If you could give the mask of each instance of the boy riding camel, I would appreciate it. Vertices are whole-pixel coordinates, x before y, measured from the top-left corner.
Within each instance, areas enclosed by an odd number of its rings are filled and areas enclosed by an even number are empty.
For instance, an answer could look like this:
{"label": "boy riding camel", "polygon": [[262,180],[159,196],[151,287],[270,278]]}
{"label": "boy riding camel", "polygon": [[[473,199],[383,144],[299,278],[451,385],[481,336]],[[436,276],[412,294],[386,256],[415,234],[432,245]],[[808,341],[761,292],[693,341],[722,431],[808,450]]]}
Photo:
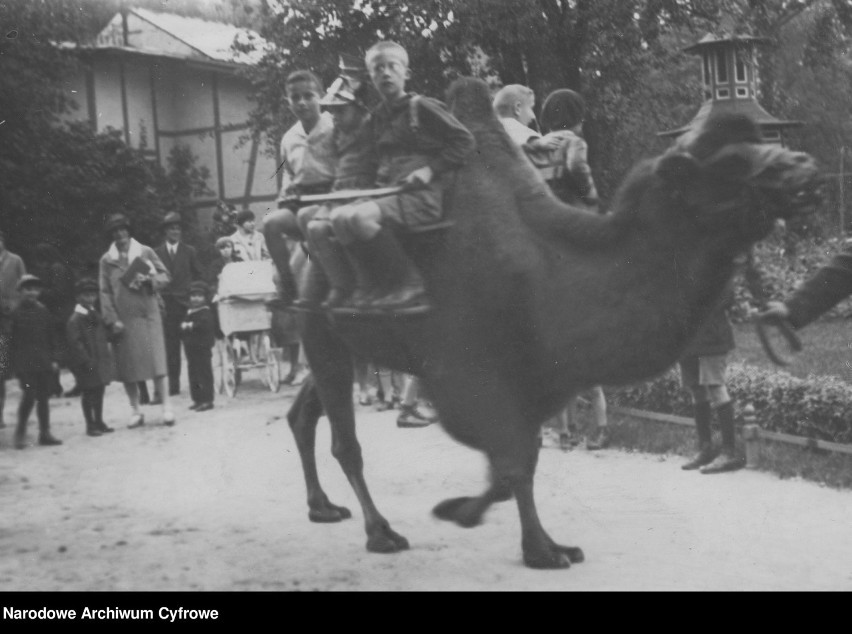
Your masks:
{"label": "boy riding camel", "polygon": [[360,287],[340,308],[349,311],[415,313],[429,310],[430,306],[422,277],[407,256],[393,233],[395,229],[409,229],[438,222],[443,216],[442,198],[448,183],[447,173],[460,167],[474,147],[473,135],[439,101],[407,92],[404,87],[410,75],[408,53],[396,42],[381,41],[366,52],[365,61],[370,78],[383,100],[373,113],[368,125],[367,138],[375,145],[378,161],[376,186],[405,186],[400,193],[335,207],[330,216],[336,237],[367,275],[371,285],[366,288]]}

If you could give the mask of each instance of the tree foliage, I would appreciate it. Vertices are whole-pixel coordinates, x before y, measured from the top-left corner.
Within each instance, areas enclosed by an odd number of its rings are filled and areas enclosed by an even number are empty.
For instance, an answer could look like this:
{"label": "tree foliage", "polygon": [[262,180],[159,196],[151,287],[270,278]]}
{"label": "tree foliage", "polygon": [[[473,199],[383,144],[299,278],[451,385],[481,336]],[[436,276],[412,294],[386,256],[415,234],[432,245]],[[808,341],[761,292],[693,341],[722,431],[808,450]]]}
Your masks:
{"label": "tree foliage", "polygon": [[207,170],[196,167],[194,158],[186,148],[178,146],[171,152],[167,170],[146,158],[143,150],[127,147],[119,130],[96,133],[85,123],[63,123],[63,116],[75,107],[64,87],[64,78],[77,70],[78,59],[67,49],[56,46],[58,42],[82,41],[89,37],[96,21],[93,14],[82,11],[78,3],[67,0],[8,0],[0,4],[0,21],[7,30],[0,47],[0,196],[1,224],[7,236],[7,246],[29,260],[34,245],[43,240],[56,245],[71,264],[83,269],[91,267],[106,247],[101,228],[106,215],[123,211],[133,220],[136,235],[148,242],[158,239],[158,221],[166,211],[188,208],[192,196],[206,191]]}

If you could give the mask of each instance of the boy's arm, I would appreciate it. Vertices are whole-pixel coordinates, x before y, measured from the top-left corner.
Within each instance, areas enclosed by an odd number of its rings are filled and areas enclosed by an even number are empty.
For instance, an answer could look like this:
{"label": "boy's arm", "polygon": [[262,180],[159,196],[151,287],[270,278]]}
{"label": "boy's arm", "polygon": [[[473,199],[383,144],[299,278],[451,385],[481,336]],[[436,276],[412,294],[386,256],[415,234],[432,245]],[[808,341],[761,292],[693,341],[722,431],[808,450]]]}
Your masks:
{"label": "boy's arm", "polygon": [[577,137],[572,140],[566,155],[566,166],[569,172],[575,180],[584,202],[592,206],[598,204],[598,196],[587,157],[588,146],[582,138]]}
{"label": "boy's arm", "polygon": [[420,108],[419,118],[424,129],[428,134],[441,142],[441,149],[431,161],[429,165],[435,175],[460,167],[475,147],[474,137],[467,128],[458,121],[440,102],[427,98],[421,98],[418,104]]}

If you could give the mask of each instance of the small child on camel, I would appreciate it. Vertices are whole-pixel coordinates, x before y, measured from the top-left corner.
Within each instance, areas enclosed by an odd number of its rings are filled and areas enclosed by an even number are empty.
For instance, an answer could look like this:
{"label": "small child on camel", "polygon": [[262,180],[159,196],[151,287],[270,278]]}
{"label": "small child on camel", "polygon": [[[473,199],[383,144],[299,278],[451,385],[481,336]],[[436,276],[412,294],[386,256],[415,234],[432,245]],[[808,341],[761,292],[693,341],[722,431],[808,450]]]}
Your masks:
{"label": "small child on camel", "polygon": [[[333,137],[336,153],[335,179],[331,191],[371,188],[376,178],[376,159],[373,146],[365,136],[366,130],[365,124],[369,117],[367,92],[370,88],[363,67],[346,56],[341,56],[339,68],[341,72],[319,104],[333,117],[334,125]],[[297,308],[312,310],[319,308],[326,310],[340,306],[353,292],[355,285],[351,264],[343,247],[335,238],[330,218],[332,204],[305,206],[298,211],[298,223],[307,239],[310,255],[306,284],[301,297],[293,304]]]}
{"label": "small child on camel", "polygon": [[281,300],[286,307],[297,297],[297,286],[290,265],[291,256],[288,240],[302,240],[303,236],[297,221],[295,199],[298,195],[326,193],[330,190],[334,176],[335,157],[333,139],[333,121],[331,115],[321,112],[319,102],[324,91],[321,80],[309,70],[297,70],[290,74],[285,81],[285,88],[290,109],[298,120],[283,136],[280,147],[282,162],[283,182],[277,204],[277,209],[266,214],[263,221],[263,232],[267,248],[279,274]]}
{"label": "small child on camel", "polygon": [[535,121],[534,107],[535,103],[535,92],[528,87],[518,84],[511,84],[503,87],[495,95],[493,101],[493,107],[501,123],[512,141],[527,153],[535,163],[545,160],[549,160],[549,153],[559,148],[561,144],[560,140],[553,135],[549,135],[546,139],[529,125]]}
{"label": "small child on camel", "polygon": [[377,187],[406,186],[411,187],[400,193],[339,206],[330,212],[336,238],[348,251],[365,275],[367,288],[360,286],[340,309],[356,311],[388,311],[398,313],[423,312],[431,308],[421,275],[406,255],[394,233],[394,229],[419,227],[440,221],[443,216],[442,198],[448,184],[447,173],[460,167],[474,148],[474,137],[447,109],[440,101],[406,92],[405,87],[410,74],[408,53],[396,42],[381,41],[366,52],[365,60],[370,79],[383,100],[372,114],[367,133],[377,152],[378,166],[376,183]]}

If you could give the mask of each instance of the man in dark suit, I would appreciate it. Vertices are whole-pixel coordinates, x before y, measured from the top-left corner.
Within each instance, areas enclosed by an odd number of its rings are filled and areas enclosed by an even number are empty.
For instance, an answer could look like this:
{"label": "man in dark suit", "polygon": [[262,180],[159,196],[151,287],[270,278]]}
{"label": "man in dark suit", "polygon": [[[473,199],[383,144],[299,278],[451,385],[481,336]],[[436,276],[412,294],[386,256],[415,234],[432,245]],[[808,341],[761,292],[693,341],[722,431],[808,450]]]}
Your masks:
{"label": "man in dark suit", "polygon": [[202,273],[194,247],[182,243],[182,217],[176,212],[170,212],[164,218],[161,225],[165,235],[165,242],[154,250],[171,274],[171,282],[161,292],[165,304],[164,325],[170,396],[180,393],[181,354],[181,324],[187,312],[189,287],[191,283],[202,278]]}

